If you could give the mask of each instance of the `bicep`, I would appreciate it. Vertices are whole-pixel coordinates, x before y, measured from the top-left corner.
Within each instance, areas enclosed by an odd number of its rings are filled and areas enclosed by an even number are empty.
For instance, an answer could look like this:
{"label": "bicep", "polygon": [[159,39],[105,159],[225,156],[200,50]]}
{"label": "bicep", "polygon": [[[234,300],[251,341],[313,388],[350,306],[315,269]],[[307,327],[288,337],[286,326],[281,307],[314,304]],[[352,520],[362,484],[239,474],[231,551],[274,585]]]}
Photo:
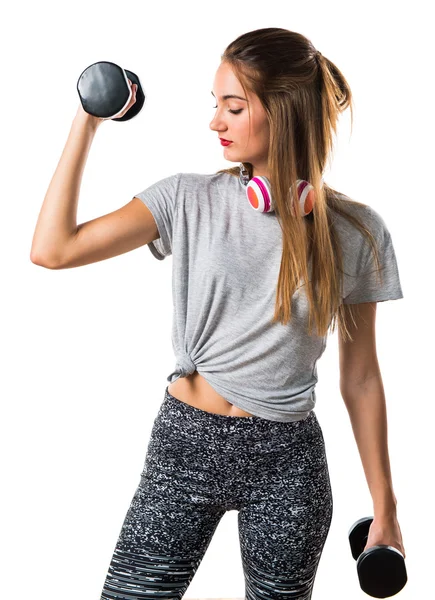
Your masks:
{"label": "bicep", "polygon": [[72,268],[108,259],[130,251],[147,244],[159,238],[159,232],[154,218],[148,207],[138,198],[134,197],[131,201],[122,207],[110,213],[79,225],[76,233],[66,246],[56,268]]}

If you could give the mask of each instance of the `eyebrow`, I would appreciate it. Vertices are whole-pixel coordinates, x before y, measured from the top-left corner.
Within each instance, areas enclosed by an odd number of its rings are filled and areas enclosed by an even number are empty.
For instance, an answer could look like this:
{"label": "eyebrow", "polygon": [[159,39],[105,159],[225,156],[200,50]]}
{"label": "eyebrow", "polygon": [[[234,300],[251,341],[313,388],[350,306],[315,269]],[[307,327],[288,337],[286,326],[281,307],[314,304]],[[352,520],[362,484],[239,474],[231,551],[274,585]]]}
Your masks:
{"label": "eyebrow", "polygon": [[[237,95],[231,94],[227,94],[229,95],[224,95],[220,97],[222,98],[220,99],[225,100],[233,98],[243,100],[247,102],[249,101],[245,98],[241,97]],[[215,96],[212,90],[211,93],[214,97],[216,97]]]}

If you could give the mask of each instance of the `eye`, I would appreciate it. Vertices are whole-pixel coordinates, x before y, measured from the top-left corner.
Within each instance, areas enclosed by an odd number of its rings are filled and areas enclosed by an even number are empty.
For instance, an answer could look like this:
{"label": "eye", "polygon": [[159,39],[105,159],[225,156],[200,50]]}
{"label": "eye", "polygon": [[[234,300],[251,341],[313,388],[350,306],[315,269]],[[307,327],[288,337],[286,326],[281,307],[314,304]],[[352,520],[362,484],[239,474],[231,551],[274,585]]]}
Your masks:
{"label": "eye", "polygon": [[[233,114],[240,114],[243,110],[244,109],[233,110],[229,109],[229,112]],[[219,108],[216,106],[214,107],[212,108]]]}

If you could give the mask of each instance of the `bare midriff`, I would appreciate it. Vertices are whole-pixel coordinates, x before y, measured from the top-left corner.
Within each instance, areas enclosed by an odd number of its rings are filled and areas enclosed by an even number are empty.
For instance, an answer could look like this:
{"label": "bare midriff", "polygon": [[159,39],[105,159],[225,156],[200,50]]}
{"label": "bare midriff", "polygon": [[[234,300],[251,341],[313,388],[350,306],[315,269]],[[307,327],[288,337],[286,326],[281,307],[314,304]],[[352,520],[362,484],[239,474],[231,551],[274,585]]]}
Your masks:
{"label": "bare midriff", "polygon": [[192,406],[200,409],[204,411],[222,415],[230,416],[249,417],[253,415],[233,405],[215,391],[209,383],[202,377],[198,371],[197,371],[186,377],[180,377],[174,382],[169,384],[168,388],[168,392],[177,399]]}

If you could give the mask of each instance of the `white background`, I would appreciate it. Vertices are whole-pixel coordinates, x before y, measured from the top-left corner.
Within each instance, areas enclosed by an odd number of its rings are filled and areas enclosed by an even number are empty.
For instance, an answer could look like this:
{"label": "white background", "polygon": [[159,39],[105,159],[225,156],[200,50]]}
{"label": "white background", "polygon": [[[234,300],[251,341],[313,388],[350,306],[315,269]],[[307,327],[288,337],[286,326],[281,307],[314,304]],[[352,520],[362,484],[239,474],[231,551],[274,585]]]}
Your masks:
{"label": "white background", "polygon": [[[11,4],[3,12],[1,47],[2,74],[1,117],[2,178],[1,293],[1,455],[2,459],[1,532],[2,597],[41,600],[97,600],[127,510],[139,480],[150,432],[175,363],[171,342],[172,307],[171,286],[172,257],[158,262],[146,246],[110,260],[74,269],[50,271],[30,262],[31,243],[39,210],[65,144],[79,101],[75,83],[83,70],[95,61],[110,60],[139,75],[147,100],[139,116],[126,123],[105,121],[96,134],[82,179],[77,223],[114,211],[152,183],[177,172],[211,173],[234,164],[223,158],[224,152],[209,124],[214,114],[211,90],[223,49],[240,34],[264,27],[281,27],[302,33],[344,73],[354,94],[355,125],[351,136],[349,110],[342,117],[328,183],[354,199],[371,205],[386,220],[396,251],[404,299],[377,304],[377,347],[387,401],[390,456],[409,581],[398,597],[405,599],[428,598],[432,593],[434,419],[433,360],[433,202],[433,72],[429,2],[267,2],[87,2],[43,2]],[[316,577],[313,600],[363,598],[346,534],[355,520],[372,514],[372,503],[348,416],[339,391],[337,336],[334,332],[319,363],[316,413],[324,433],[334,498],[334,517]],[[235,510],[225,514],[184,597],[243,597],[244,587]]]}

